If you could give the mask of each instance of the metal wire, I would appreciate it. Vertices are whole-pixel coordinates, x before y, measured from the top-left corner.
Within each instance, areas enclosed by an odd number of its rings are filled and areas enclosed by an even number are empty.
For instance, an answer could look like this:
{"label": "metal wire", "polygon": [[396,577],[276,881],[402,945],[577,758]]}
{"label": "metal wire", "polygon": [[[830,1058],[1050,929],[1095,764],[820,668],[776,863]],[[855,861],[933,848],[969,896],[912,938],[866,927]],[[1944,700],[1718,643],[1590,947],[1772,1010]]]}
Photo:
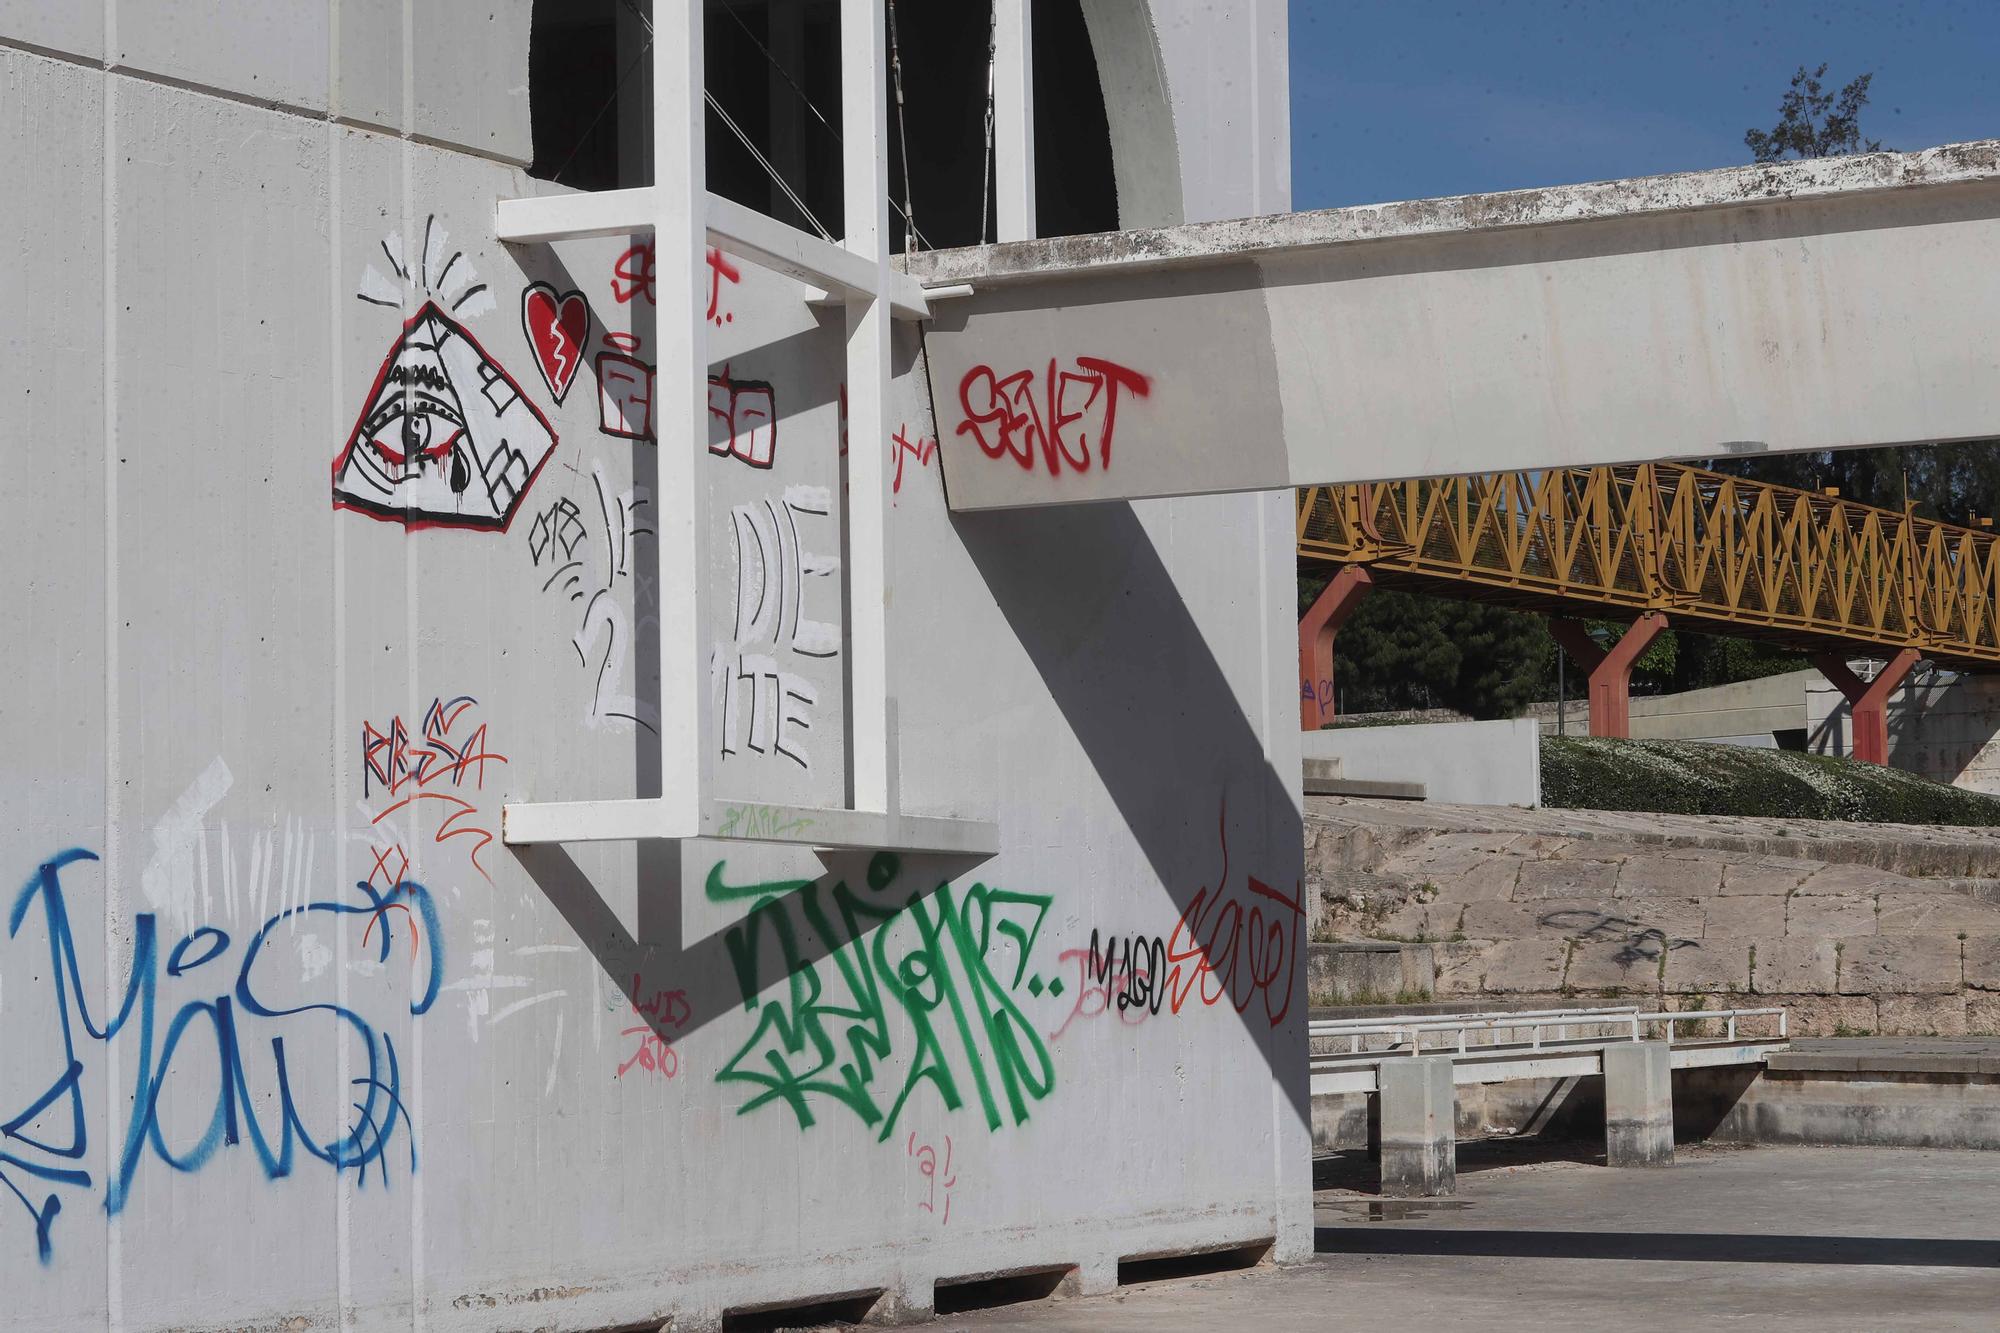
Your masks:
{"label": "metal wire", "polygon": [[[844,143],[841,135],[825,115],[732,6],[724,5],[723,9],[784,83],[828,133],[838,146]],[[770,175],[786,196],[826,239],[832,239],[827,231],[802,204],[796,194],[744,133],[705,89],[705,96],[710,106]],[[907,230],[925,249],[936,248],[914,223],[913,207],[907,208],[890,196],[889,203],[903,219]],[[653,31],[650,17],[637,6],[634,0],[620,1],[642,23],[649,37],[645,50],[650,48]],[[898,126],[900,135],[902,130],[900,69],[898,65],[896,74],[899,111]],[[907,193],[909,183],[906,141],[904,151],[904,176]],[[611,104],[608,100],[591,122],[592,129]],[[893,29],[893,3],[891,20]],[[620,76],[621,85],[625,76]]]}
{"label": "metal wire", "polygon": [[712,93],[704,89],[704,97],[709,108],[738,139],[798,211],[807,219],[822,238],[832,242],[834,238],[812,213],[804,202],[746,134],[729,115]]}
{"label": "metal wire", "polygon": [[[890,60],[897,115],[897,135],[905,194],[905,206],[902,211],[907,229],[916,241],[924,241],[914,224],[914,202],[907,150],[907,133],[905,115],[905,101],[902,83],[895,0],[888,0],[887,15]],[[906,245],[906,249],[915,250],[916,245]]]}
{"label": "metal wire", "polygon": [[981,181],[980,240],[981,245],[987,243],[987,224],[995,149],[995,101],[997,50],[997,0],[989,4],[989,43],[986,98],[984,116],[984,156]]}

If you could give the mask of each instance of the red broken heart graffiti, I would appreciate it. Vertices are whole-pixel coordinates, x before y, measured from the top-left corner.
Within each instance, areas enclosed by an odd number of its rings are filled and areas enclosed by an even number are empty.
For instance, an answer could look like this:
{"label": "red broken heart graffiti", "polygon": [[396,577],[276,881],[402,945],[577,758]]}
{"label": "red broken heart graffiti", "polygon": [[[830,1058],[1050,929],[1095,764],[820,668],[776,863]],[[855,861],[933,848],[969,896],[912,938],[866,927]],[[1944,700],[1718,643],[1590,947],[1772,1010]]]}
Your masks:
{"label": "red broken heart graffiti", "polygon": [[582,363],[590,329],[590,310],[585,296],[579,291],[560,293],[549,283],[535,282],[524,289],[522,309],[523,330],[535,356],[540,373],[558,405],[562,403]]}

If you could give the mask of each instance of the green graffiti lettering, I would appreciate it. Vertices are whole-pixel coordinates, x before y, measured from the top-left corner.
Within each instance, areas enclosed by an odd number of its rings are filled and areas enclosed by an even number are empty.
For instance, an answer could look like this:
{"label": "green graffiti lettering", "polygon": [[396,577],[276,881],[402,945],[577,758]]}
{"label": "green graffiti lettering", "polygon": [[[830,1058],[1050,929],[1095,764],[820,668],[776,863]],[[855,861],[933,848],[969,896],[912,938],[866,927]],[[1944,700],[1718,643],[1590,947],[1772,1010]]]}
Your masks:
{"label": "green graffiti lettering", "polygon": [[[719,861],[706,878],[710,901],[753,903],[746,918],[724,935],[746,1011],[758,1016],[749,1037],[717,1073],[717,1082],[747,1084],[757,1090],[738,1114],[783,1101],[803,1129],[814,1125],[816,1098],[843,1105],[886,1142],[917,1089],[928,1084],[948,1112],[964,1106],[969,1084],[990,1131],[1024,1122],[1055,1086],[1054,1063],[1035,1026],[1022,1011],[1015,992],[1043,990],[1030,965],[1052,898],[971,885],[961,897],[946,883],[928,897],[912,891],[897,901],[898,858],[879,852],[868,866],[865,891],[840,881],[825,889],[815,880],[731,886]],[[830,950],[816,963],[799,947],[802,935]],[[766,996],[765,985],[783,978],[784,985]]]}

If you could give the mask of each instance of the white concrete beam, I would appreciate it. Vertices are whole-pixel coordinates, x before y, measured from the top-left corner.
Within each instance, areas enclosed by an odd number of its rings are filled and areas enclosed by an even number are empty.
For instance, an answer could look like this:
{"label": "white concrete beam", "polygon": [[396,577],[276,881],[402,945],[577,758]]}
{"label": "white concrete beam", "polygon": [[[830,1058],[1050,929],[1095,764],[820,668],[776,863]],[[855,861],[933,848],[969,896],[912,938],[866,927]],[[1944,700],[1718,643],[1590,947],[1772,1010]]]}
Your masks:
{"label": "white concrete beam", "polygon": [[[844,296],[874,292],[875,265],[845,247],[796,228],[713,193],[707,195],[706,241],[726,253],[811,286]],[[620,236],[651,230],[657,206],[650,186],[625,189],[500,200],[496,206],[495,227],[498,238],[509,243],[544,243],[589,237]],[[890,271],[891,308],[898,319],[925,319],[930,313],[923,288],[905,273]],[[816,289],[807,300],[825,299]]]}
{"label": "white concrete beam", "polygon": [[1991,333],[2000,304],[2000,140],[1913,153],[1873,155],[911,255],[909,270],[928,283],[972,282],[975,295],[941,308],[926,339],[950,503],[968,510],[1578,465],[2000,437],[2000,374]]}

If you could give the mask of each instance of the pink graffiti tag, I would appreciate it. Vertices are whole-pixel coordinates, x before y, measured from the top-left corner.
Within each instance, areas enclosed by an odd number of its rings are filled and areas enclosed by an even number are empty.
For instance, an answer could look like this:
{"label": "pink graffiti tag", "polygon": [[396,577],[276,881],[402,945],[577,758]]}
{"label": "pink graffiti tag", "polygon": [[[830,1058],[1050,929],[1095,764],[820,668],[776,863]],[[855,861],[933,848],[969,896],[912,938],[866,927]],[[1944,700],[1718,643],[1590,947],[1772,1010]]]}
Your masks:
{"label": "pink graffiti tag", "polygon": [[[919,1208],[939,1216],[940,1225],[948,1224],[950,1209],[950,1190],[956,1185],[956,1177],[951,1165],[953,1148],[950,1135],[944,1136],[944,1157],[941,1165],[935,1147],[929,1144],[918,1144],[913,1130],[906,1143],[906,1155],[917,1159],[919,1173],[928,1180],[928,1196],[918,1204]],[[943,1209],[940,1215],[937,1205],[937,1194],[940,1183],[945,1189]]]}
{"label": "pink graffiti tag", "polygon": [[629,995],[631,1010],[644,1021],[621,1030],[621,1037],[638,1037],[638,1045],[631,1057],[620,1064],[614,1076],[622,1079],[634,1066],[664,1079],[671,1079],[678,1073],[678,1055],[662,1029],[670,1027],[677,1031],[684,1027],[692,1015],[684,990],[654,990],[648,1000],[640,1001],[642,979],[636,972],[632,979]]}
{"label": "pink graffiti tag", "polygon": [[899,494],[902,485],[904,460],[906,455],[915,459],[919,468],[927,467],[937,448],[937,441],[920,436],[913,445],[907,437],[907,426],[903,426],[893,435],[891,444],[894,467],[892,493]]}
{"label": "pink graffiti tag", "polygon": [[957,425],[956,434],[971,434],[988,458],[1012,457],[1023,470],[1035,470],[1037,454],[1053,476],[1060,476],[1065,465],[1080,474],[1091,467],[1091,442],[1097,441],[1097,466],[1108,471],[1121,391],[1139,399],[1149,395],[1152,383],[1148,376],[1108,360],[1083,355],[1075,359],[1075,370],[1064,369],[1051,357],[1042,385],[1037,386],[1033,371],[1024,369],[1000,378],[988,365],[976,365],[962,378],[959,394],[964,420]]}

